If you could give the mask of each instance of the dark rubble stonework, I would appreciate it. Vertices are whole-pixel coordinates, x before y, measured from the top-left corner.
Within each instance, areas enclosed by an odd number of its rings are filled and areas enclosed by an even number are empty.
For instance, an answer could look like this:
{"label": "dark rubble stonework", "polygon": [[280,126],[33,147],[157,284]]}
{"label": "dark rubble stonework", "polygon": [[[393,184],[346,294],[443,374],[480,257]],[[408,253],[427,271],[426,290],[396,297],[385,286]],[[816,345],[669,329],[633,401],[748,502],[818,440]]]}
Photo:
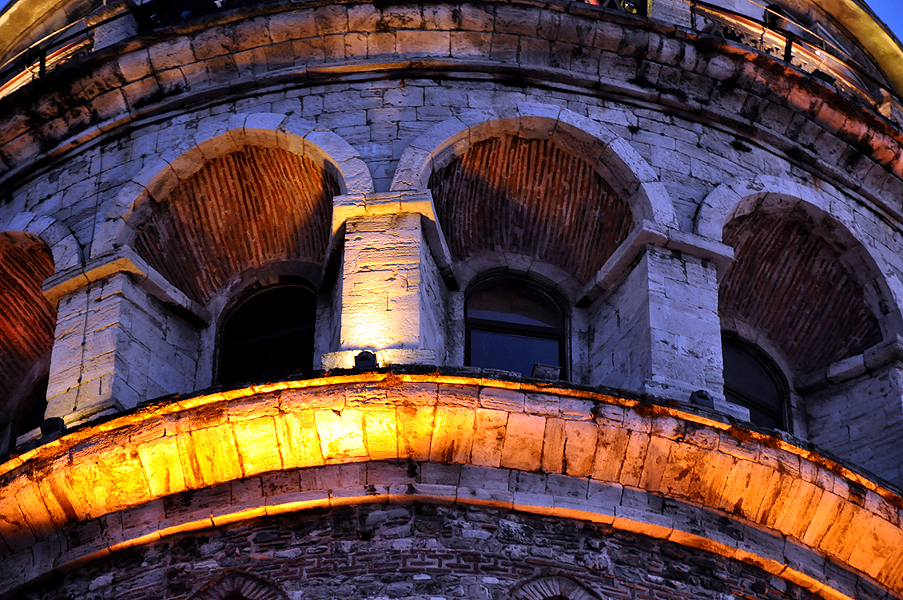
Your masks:
{"label": "dark rubble stonework", "polygon": [[228,573],[245,572],[277,585],[291,598],[328,599],[384,598],[422,600],[441,598],[504,600],[519,583],[547,576],[571,577],[603,598],[649,600],[664,598],[779,600],[808,600],[817,596],[751,566],[708,553],[641,536],[612,530],[606,526],[481,507],[451,507],[423,504],[404,505],[374,504],[253,521],[184,535],[115,554],[86,568],[55,576],[21,593],[22,600],[47,600],[116,598],[120,600],[152,598],[172,600],[186,599]]}

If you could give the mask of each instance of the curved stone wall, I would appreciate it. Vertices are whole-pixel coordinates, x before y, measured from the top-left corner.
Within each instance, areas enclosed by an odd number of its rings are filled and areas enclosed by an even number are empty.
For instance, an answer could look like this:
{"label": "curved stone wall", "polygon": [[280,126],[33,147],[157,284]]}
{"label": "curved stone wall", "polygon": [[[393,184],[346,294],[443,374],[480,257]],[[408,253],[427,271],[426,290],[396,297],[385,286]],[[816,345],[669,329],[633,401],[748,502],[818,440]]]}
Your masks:
{"label": "curved stone wall", "polygon": [[[3,590],[8,592],[55,568],[68,567],[171,535],[268,515],[372,502],[480,505],[601,523],[747,562],[829,598],[856,597],[856,586],[873,581],[899,594],[903,554],[902,502],[900,496],[792,441],[739,428],[706,415],[573,389],[443,375],[401,375],[389,372],[281,383],[164,402],[73,432],[3,464],[2,541],[13,555],[5,560],[13,575]],[[847,579],[835,580],[829,569],[847,569]]]}
{"label": "curved stone wall", "polygon": [[[368,504],[273,517],[263,517],[170,537],[106,557],[75,570],[65,570],[52,580],[28,586],[18,597],[24,600],[57,600],[81,596],[129,599],[166,599],[224,600],[232,590],[251,600],[318,598],[469,598],[474,600],[564,598],[568,600],[741,597],[756,600],[775,599],[813,600],[819,596],[752,565],[726,559],[707,551],[620,530],[604,524],[580,522],[493,507],[374,502]],[[857,597],[868,600],[881,598],[879,591],[864,584],[857,591]],[[284,481],[264,482],[265,488],[284,485]]]}
{"label": "curved stone wall", "polygon": [[[102,595],[224,598],[237,589],[262,598],[423,596],[595,600],[669,597],[903,598],[903,502],[896,487],[903,479],[903,130],[884,111],[756,48],[661,21],[579,3],[375,4],[318,1],[241,7],[155,31],[123,31],[0,100],[0,231],[32,233],[48,246],[56,269],[43,291],[57,316],[44,432],[34,428],[0,470],[0,597]],[[525,381],[465,368],[467,285],[501,271],[555,289],[566,306],[565,369],[573,383]],[[243,290],[276,284],[282,276],[304,277],[318,288],[314,357],[328,371],[228,391],[198,392],[212,384],[222,317]],[[451,242],[472,209],[450,211],[431,179],[466,162],[483,173],[516,165],[537,181],[556,182],[556,170],[583,170],[556,193],[556,214],[545,213],[545,194],[531,191],[529,218],[510,223],[508,246],[485,232],[461,249]],[[767,352],[787,377],[786,425],[794,434],[752,428],[748,409],[725,400],[721,332],[734,333]],[[288,167],[304,182],[285,187],[291,173],[263,178],[245,195],[237,160],[244,155]],[[773,258],[761,259],[756,224],[767,220],[778,233],[791,221],[805,226],[769,246]],[[529,148],[529,160],[469,160],[507,141]],[[159,232],[179,241],[191,236],[201,256],[180,280],[181,254]],[[373,351],[378,367],[415,363],[421,367],[346,373],[363,350]],[[718,305],[764,280],[753,307],[740,311]],[[240,257],[243,247],[277,231],[277,249]],[[425,566],[439,565],[455,576],[431,593]],[[387,555],[400,578],[385,582],[369,566]],[[483,540],[499,554],[483,562],[464,546]],[[457,198],[497,207],[516,203],[454,191]],[[792,304],[795,322],[770,328],[768,319]],[[783,285],[787,263],[813,285]],[[343,579],[337,564],[373,577],[372,582]],[[845,301],[828,302],[836,287],[826,276],[845,281]],[[569,230],[560,236],[547,231],[559,213]],[[589,183],[597,190],[595,206],[579,192]],[[730,271],[752,264],[759,270],[740,278]],[[269,228],[286,211],[291,228]],[[321,545],[312,522],[332,532]],[[296,199],[324,199],[305,210]],[[185,211],[164,210],[177,197]],[[784,303],[774,289],[802,300]]]}
{"label": "curved stone wall", "polygon": [[[194,102],[199,109],[265,92],[358,79],[363,61],[372,77],[417,78],[417,73],[441,80],[460,81],[462,72],[491,73],[498,82],[546,86],[648,107],[661,106],[678,115],[731,131],[745,145],[762,145],[777,151],[783,159],[816,175],[861,191],[874,202],[903,189],[899,164],[895,160],[902,140],[898,128],[869,108],[768,57],[713,37],[694,34],[646,20],[571,3],[551,4],[549,9],[492,3],[483,6],[378,8],[371,5],[339,4],[307,8],[272,6],[251,15],[231,13],[214,20],[168,29],[161,38],[134,39],[109,51],[101,51],[83,62],[84,69],[66,69],[55,75],[52,87],[65,84],[74,91],[64,99],[53,93],[51,85],[41,79],[0,103],[6,114],[0,145],[0,173],[23,174],[40,154],[62,156],[88,142]],[[416,114],[413,98],[402,91],[389,104],[378,104],[350,94],[331,100],[369,110],[393,110]],[[339,127],[363,126],[368,122],[347,117]],[[326,107],[315,102],[302,115],[316,114]],[[485,97],[472,107],[494,107]],[[385,181],[377,184],[386,190],[392,173],[385,173]],[[898,202],[882,207],[900,213]],[[34,105],[41,105],[40,114],[31,114]],[[253,87],[241,82],[253,76]]]}

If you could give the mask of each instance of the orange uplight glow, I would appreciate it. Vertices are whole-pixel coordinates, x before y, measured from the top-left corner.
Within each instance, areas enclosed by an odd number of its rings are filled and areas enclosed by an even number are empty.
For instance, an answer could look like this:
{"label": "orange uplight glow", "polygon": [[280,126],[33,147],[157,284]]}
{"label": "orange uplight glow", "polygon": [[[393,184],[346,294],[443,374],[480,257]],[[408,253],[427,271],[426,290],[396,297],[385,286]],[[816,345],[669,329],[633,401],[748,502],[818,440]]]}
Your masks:
{"label": "orange uplight glow", "polygon": [[[903,554],[903,528],[885,518],[903,505],[898,495],[810,451],[775,438],[673,408],[559,386],[444,375],[368,371],[301,381],[285,381],[193,397],[147,407],[94,426],[84,427],[0,465],[5,484],[0,495],[0,535],[14,553],[30,553],[29,548],[78,522],[115,515],[117,525],[62,558],[50,552],[36,570],[55,568],[170,535],[261,517],[313,508],[376,502],[426,502],[475,504],[602,523],[749,562],[830,599],[849,597],[813,576],[794,569],[780,552],[712,539],[703,530],[619,505],[622,487],[675,500],[783,539],[794,539],[818,553],[838,560],[901,594],[900,563],[890,558]],[[508,472],[553,473],[565,478],[537,494],[519,494],[505,486],[461,478],[433,482],[410,478],[408,462],[474,466],[503,470],[498,481],[509,481]],[[297,473],[298,488],[264,494],[258,476],[287,469]],[[184,502],[199,502],[196,508],[167,515],[162,498],[193,490]],[[565,480],[584,490],[582,497],[555,490]],[[849,491],[853,485],[865,491],[865,500]],[[222,485],[231,486],[231,494],[222,495]]]}

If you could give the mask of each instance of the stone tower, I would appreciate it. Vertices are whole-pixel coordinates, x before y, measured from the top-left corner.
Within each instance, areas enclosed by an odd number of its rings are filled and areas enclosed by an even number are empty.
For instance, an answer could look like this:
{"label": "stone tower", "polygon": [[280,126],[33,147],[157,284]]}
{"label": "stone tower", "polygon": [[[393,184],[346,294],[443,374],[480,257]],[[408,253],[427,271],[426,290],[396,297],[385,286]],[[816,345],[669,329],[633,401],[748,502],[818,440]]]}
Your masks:
{"label": "stone tower", "polygon": [[751,0],[484,0],[465,3],[337,0],[14,0],[0,15],[0,598],[67,598],[275,600],[327,598],[440,600],[903,599],[903,83],[903,49],[861,0],[783,0],[766,6]]}

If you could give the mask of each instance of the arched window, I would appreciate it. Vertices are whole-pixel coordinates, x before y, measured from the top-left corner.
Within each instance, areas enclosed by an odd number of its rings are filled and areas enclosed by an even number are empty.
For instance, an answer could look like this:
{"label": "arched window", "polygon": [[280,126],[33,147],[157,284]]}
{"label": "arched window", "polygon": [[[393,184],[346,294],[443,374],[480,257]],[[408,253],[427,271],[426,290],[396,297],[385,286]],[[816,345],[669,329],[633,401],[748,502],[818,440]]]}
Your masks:
{"label": "arched window", "polygon": [[239,572],[227,575],[193,595],[190,600],[286,600],[285,594],[275,585],[251,575]]}
{"label": "arched window", "polygon": [[314,331],[316,316],[316,294],[309,288],[303,285],[281,285],[258,291],[242,302],[228,315],[221,330],[218,378],[220,383],[229,384],[269,378],[275,379],[297,371],[313,369],[314,352]]}
{"label": "arched window", "polygon": [[599,600],[599,596],[582,584],[567,577],[554,575],[542,577],[521,583],[515,586],[510,595],[511,600]]}
{"label": "arched window", "polygon": [[785,413],[787,395],[785,382],[778,368],[770,358],[755,347],[732,335],[722,335],[724,375],[724,393],[728,401],[748,408],[750,412],[750,421],[755,425],[776,429],[788,429]]}
{"label": "arched window", "polygon": [[465,345],[465,365],[517,372],[526,377],[533,376],[535,364],[560,368],[559,378],[566,378],[566,320],[563,308],[550,292],[535,283],[513,277],[498,277],[477,284],[467,295],[465,307],[466,338]]}
{"label": "arched window", "polygon": [[0,456],[15,446],[17,438],[41,425],[47,404],[46,400],[51,353],[55,334],[56,310],[43,295],[42,288],[44,281],[54,273],[54,260],[49,246],[37,236],[22,232],[0,232]]}

